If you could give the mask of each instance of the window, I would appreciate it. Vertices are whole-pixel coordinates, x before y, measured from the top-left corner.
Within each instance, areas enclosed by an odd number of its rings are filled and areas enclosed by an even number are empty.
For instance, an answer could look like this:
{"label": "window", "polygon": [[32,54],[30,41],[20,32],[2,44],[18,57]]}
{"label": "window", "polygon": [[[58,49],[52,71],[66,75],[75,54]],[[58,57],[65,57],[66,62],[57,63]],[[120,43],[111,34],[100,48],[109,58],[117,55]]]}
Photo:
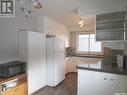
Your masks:
{"label": "window", "polygon": [[101,42],[96,42],[95,39],[95,34],[90,34],[90,51],[95,52],[101,52]]}
{"label": "window", "polygon": [[95,34],[80,34],[82,35],[78,35],[78,51],[88,52],[92,52],[90,53],[95,52],[101,52],[101,42],[96,42],[95,39]]}

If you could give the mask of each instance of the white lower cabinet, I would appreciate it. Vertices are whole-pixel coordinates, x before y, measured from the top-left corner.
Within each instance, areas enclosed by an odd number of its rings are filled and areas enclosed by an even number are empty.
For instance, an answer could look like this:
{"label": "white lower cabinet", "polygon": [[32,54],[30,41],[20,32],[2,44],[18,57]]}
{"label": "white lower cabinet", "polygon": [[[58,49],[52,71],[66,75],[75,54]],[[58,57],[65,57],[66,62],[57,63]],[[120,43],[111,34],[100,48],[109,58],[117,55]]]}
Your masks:
{"label": "white lower cabinet", "polygon": [[[115,93],[123,93],[127,93],[127,75],[112,74],[108,73],[98,72],[95,71],[81,70],[79,68],[78,73],[78,95],[115,95]],[[123,94],[119,94],[121,95]]]}
{"label": "white lower cabinet", "polygon": [[[66,58],[66,74],[72,72],[77,72],[77,70],[76,66],[80,64],[82,64],[87,67],[88,67],[88,64],[92,64],[91,66],[93,66],[93,62],[94,63],[97,63],[100,59],[98,58],[89,58],[85,57],[87,58],[83,57],[70,57]],[[94,66],[95,67],[96,64]]]}
{"label": "white lower cabinet", "polygon": [[[119,75],[115,74],[117,75],[113,74],[110,74],[110,82],[112,89],[111,87],[112,93],[126,93],[127,93],[127,76],[123,75]],[[113,95],[114,94],[112,94],[112,95]]]}
{"label": "white lower cabinet", "polygon": [[95,94],[93,95],[110,95],[110,91],[111,92],[109,88],[110,88],[111,85],[110,84],[108,80],[109,76],[109,74],[97,72],[93,72],[93,81],[92,79],[93,83],[92,86],[93,90],[92,88],[93,91],[91,91]]}
{"label": "white lower cabinet", "polygon": [[92,93],[91,89],[92,91],[91,87],[92,88],[93,72],[89,71],[85,71],[85,72],[81,70],[78,70],[78,95],[92,95],[91,91]]}

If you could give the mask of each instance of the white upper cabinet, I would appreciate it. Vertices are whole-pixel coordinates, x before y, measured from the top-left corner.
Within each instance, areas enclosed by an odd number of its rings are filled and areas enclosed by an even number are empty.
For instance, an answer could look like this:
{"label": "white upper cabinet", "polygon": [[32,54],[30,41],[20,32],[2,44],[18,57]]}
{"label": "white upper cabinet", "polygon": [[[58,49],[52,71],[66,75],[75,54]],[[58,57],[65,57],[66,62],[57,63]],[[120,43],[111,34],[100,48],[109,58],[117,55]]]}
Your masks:
{"label": "white upper cabinet", "polygon": [[100,14],[96,16],[96,40],[99,41],[117,41],[115,42],[120,41],[125,42],[127,41],[126,39],[127,35],[126,37],[127,33],[126,31],[127,25],[125,20],[126,16],[126,11],[120,11],[118,12],[114,12],[110,13]]}

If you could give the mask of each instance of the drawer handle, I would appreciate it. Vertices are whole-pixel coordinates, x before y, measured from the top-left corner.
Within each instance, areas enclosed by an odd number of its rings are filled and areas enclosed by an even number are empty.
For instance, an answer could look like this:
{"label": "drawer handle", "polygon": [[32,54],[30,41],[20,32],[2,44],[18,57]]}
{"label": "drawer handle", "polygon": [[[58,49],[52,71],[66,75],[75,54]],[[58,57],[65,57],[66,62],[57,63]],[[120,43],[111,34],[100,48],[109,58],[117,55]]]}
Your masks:
{"label": "drawer handle", "polygon": [[107,78],[104,78],[104,80],[107,80]]}

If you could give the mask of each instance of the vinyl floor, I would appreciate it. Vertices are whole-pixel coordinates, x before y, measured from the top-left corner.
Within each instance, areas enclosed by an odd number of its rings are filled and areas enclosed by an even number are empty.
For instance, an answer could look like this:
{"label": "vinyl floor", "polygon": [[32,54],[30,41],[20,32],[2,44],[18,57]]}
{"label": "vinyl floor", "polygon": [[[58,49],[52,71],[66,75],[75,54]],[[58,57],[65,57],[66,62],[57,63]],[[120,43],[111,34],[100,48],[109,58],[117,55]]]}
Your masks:
{"label": "vinyl floor", "polygon": [[39,91],[38,93],[34,94],[35,95],[77,95],[77,74],[73,73],[75,74],[70,74],[66,75],[66,77],[64,81],[62,82],[57,86],[53,88],[51,87],[46,87]]}

